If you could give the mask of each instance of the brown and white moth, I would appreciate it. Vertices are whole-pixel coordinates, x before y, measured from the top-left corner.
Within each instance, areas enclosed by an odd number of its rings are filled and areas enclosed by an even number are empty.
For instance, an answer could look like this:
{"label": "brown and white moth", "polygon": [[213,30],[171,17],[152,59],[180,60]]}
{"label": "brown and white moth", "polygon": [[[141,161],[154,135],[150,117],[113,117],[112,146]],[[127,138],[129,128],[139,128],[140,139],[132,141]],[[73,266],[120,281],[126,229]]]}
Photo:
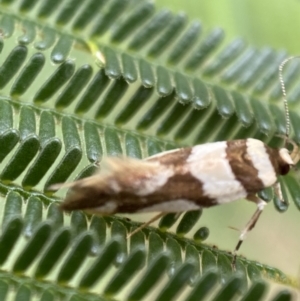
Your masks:
{"label": "brown and white moth", "polygon": [[246,199],[258,205],[256,211],[242,232],[234,252],[233,267],[236,259],[236,254],[246,235],[255,225],[266,204],[256,193],[267,187],[273,187],[277,196],[283,201],[280,185],[278,181],[278,176],[287,174],[291,168],[299,161],[300,155],[298,146],[288,139],[289,133],[289,114],[287,106],[286,95],[282,78],[282,68],[290,58],[282,63],[280,67],[280,80],[282,84],[286,114],[286,141],[294,146],[291,154],[286,148],[276,149],[270,148],[260,140],[254,139],[236,140],[210,143],[163,152],[143,160],[128,158],[110,157],[105,159],[100,171],[90,177],[68,184],[72,189],[60,207],[65,211],[83,210],[98,214],[130,213],[145,212],[162,212],[146,224],[147,224],[167,213],[197,210],[242,199]]}

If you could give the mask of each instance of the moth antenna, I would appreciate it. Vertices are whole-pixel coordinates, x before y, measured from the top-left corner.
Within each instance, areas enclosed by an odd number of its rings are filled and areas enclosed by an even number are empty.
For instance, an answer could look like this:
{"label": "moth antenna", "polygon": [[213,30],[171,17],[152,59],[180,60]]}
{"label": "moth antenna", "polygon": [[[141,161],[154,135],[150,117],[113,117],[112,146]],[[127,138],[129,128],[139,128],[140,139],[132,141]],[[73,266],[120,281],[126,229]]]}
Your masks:
{"label": "moth antenna", "polygon": [[289,137],[290,131],[290,117],[288,105],[286,90],[284,81],[283,76],[283,69],[286,64],[287,63],[291,60],[297,57],[293,56],[286,59],[280,64],[279,69],[279,79],[281,86],[283,97],[284,107],[285,111],[286,127],[286,131],[285,136],[286,134],[285,145],[286,145]]}
{"label": "moth antenna", "polygon": [[285,146],[289,143],[293,145],[293,150],[291,154],[292,160],[294,161],[295,165],[299,160],[300,159],[299,148],[297,144],[289,138],[290,130],[290,117],[288,105],[286,90],[285,85],[283,78],[283,69],[286,64],[287,63],[292,60],[296,58],[300,58],[300,56],[293,56],[286,59],[280,64],[279,69],[279,80],[280,82],[283,95],[283,100],[284,104],[285,112],[286,123]]}

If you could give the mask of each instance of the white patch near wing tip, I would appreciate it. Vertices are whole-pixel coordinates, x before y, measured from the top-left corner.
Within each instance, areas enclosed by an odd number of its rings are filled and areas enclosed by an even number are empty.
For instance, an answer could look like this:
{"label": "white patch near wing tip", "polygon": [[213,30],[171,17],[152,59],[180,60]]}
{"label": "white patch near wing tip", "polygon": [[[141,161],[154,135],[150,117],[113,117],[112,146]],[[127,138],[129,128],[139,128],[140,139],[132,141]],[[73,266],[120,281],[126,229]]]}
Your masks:
{"label": "white patch near wing tip", "polygon": [[187,162],[189,165],[189,170],[192,175],[202,183],[203,187],[204,195],[216,200],[214,201],[219,204],[226,203],[246,197],[247,193],[242,185],[236,178],[226,157],[227,141],[222,142],[217,142],[194,146]]}
{"label": "white patch near wing tip", "polygon": [[254,167],[258,170],[258,176],[263,183],[265,187],[269,187],[273,185],[277,180],[276,174],[273,166],[269,158],[269,156],[265,147],[264,143],[261,141],[256,139],[248,138],[246,143],[247,147],[247,153],[250,157]]}

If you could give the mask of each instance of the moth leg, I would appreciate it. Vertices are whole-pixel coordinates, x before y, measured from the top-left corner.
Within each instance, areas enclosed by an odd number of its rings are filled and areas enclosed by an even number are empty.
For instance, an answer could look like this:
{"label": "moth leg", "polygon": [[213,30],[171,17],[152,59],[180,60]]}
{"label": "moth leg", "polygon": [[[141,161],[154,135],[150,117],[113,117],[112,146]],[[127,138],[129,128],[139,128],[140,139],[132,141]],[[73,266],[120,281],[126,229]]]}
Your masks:
{"label": "moth leg", "polygon": [[279,200],[283,203],[288,203],[284,200],[283,196],[280,183],[278,182],[276,182],[273,186],[275,195],[277,196]]}
{"label": "moth leg", "polygon": [[127,239],[134,235],[134,234],[138,232],[147,226],[151,224],[166,214],[167,213],[160,212],[162,213],[160,213],[156,215],[148,221],[144,223],[136,229],[127,235]]}
{"label": "moth leg", "polygon": [[267,203],[255,195],[249,195],[248,197],[247,195],[247,200],[254,202],[257,204],[257,208],[255,212],[240,234],[239,240],[234,250],[233,254],[232,267],[234,271],[235,269],[236,260],[237,256],[237,253],[239,249],[246,237],[247,233],[253,229],[261,214],[264,208]]}

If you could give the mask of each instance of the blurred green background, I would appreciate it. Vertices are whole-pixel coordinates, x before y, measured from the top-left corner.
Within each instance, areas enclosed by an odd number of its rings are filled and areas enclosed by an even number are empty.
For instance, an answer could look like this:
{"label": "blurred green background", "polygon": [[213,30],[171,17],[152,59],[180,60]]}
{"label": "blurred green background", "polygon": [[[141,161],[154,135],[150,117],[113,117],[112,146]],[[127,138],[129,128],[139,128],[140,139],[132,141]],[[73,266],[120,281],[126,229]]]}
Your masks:
{"label": "blurred green background", "polygon": [[224,29],[227,39],[231,39],[239,36],[244,38],[250,45],[261,47],[267,45],[277,49],[285,49],[294,54],[300,53],[299,33],[300,23],[300,1],[294,0],[208,0],[189,0],[185,1],[181,0],[157,0],[156,4],[158,8],[167,7],[175,12],[182,11],[186,12],[191,19],[200,19],[206,29],[218,26]]}

